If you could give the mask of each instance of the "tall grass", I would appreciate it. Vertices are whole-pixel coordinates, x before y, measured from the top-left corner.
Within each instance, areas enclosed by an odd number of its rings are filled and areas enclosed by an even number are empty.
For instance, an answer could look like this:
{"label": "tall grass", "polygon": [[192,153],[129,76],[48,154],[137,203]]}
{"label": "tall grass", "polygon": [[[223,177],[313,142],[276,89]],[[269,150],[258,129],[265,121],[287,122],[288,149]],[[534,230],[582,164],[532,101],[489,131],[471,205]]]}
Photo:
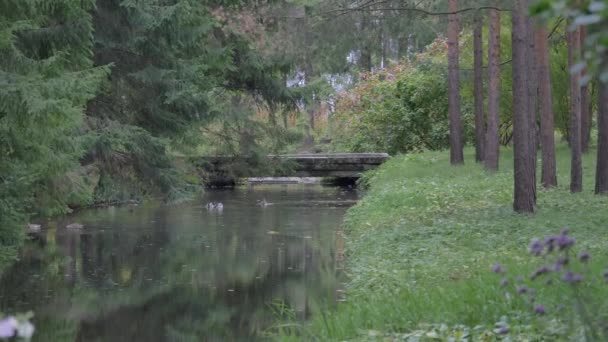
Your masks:
{"label": "tall grass", "polygon": [[[305,340],[371,340],[397,336],[420,329],[425,323],[490,327],[506,316],[527,333],[547,334],[548,319],[533,317],[528,304],[517,298],[506,300],[502,289],[498,286],[499,278],[490,272],[492,265],[500,261],[512,274],[529,275],[538,265],[527,252],[528,244],[533,237],[542,237],[568,226],[577,241],[577,248],[591,251],[594,261],[590,273],[601,275],[604,266],[608,266],[608,197],[593,195],[593,175],[595,167],[595,151],[584,157],[585,192],[571,195],[568,190],[569,174],[569,152],[565,146],[560,146],[558,153],[559,188],[544,191],[539,185],[538,209],[534,216],[519,215],[512,212],[512,155],[510,150],[502,150],[501,172],[488,173],[473,162],[472,150],[467,151],[467,165],[460,167],[450,167],[447,152],[417,154],[395,157],[366,178],[371,189],[364,199],[347,214],[345,225],[347,235],[348,277],[347,301],[335,310],[321,310],[310,323],[296,333]],[[568,287],[558,285],[539,289],[539,298],[545,298],[547,307],[554,308],[568,295]],[[589,288],[585,295],[596,299],[598,311],[607,312],[608,285]]]}

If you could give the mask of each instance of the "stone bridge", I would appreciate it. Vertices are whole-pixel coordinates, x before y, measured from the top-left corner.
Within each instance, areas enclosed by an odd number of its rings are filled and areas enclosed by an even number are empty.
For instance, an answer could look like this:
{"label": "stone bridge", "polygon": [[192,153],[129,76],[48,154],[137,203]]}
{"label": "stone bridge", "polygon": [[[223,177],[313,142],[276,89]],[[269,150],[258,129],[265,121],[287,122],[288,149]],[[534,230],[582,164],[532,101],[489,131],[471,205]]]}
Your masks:
{"label": "stone bridge", "polygon": [[[347,178],[359,178],[363,172],[374,169],[389,159],[388,153],[332,153],[330,154],[302,154],[270,155],[264,160],[250,160],[246,158],[222,157],[224,156],[210,157],[203,157],[199,165],[207,172],[218,175],[229,166],[238,163],[262,166],[250,168],[256,171],[246,172],[238,176],[245,177],[324,177]],[[286,167],[264,168],[264,164],[277,166],[283,165]]]}

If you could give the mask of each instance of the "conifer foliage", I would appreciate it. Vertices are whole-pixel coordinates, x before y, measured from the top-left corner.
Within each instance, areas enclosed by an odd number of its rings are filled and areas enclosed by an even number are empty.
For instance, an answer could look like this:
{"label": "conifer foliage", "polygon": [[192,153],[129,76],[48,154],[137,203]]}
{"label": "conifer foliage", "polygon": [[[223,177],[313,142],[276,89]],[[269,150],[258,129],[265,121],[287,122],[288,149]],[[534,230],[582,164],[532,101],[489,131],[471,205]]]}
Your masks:
{"label": "conifer foliage", "polygon": [[243,5],[240,1],[148,0],[8,0],[0,2],[0,226],[1,245],[17,243],[28,217],[65,213],[73,207],[100,202],[120,202],[148,194],[164,196],[180,195],[189,187],[167,151],[189,143],[188,138],[213,121],[230,120],[224,108],[230,105],[225,92],[233,92],[254,98],[272,108],[281,103],[294,106],[296,94],[287,90],[282,79],[287,63],[263,60],[248,38],[226,19]]}
{"label": "conifer foliage", "polygon": [[24,215],[40,207],[51,213],[65,211],[67,202],[79,183],[77,175],[67,173],[77,165],[82,152],[82,135],[78,133],[82,124],[82,113],[86,102],[94,96],[107,70],[102,67],[96,69],[91,61],[92,35],[92,19],[89,12],[94,6],[92,1],[63,0],[59,1],[7,0],[0,3],[0,230],[0,244],[5,245],[17,242],[20,230],[15,227],[24,224]]}

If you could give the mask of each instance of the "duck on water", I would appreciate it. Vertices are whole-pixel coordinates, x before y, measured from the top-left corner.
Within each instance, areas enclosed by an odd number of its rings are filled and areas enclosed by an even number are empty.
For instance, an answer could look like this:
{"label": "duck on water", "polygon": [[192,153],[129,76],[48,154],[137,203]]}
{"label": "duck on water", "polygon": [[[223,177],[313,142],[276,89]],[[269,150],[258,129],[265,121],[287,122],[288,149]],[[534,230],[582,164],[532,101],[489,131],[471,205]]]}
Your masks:
{"label": "duck on water", "polygon": [[213,211],[222,212],[224,208],[224,207],[223,203],[219,202],[217,204],[212,202],[210,202],[205,206],[208,211]]}

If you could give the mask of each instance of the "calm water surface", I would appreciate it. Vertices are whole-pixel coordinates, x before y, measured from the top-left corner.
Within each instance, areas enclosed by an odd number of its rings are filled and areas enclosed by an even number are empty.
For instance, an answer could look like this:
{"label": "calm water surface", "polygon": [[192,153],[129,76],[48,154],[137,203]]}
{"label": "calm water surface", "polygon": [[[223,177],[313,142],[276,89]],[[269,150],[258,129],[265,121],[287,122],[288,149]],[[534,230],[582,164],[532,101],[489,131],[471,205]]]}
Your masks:
{"label": "calm water surface", "polygon": [[[282,303],[292,308],[298,319],[307,319],[317,304],[339,301],[341,292],[337,272],[340,267],[342,242],[338,231],[345,211],[357,198],[356,193],[344,189],[305,185],[261,185],[231,190],[209,191],[198,202],[179,205],[145,205],[134,207],[114,207],[86,211],[60,221],[47,224],[45,230],[26,245],[18,262],[4,274],[0,282],[0,308],[6,311],[35,311],[36,341],[249,341],[263,338],[265,332],[276,320],[278,309]],[[224,203],[224,212],[208,211],[205,204],[211,201]],[[69,231],[65,226],[74,222],[85,224],[81,231]],[[272,205],[263,208],[255,203],[264,199]]]}

